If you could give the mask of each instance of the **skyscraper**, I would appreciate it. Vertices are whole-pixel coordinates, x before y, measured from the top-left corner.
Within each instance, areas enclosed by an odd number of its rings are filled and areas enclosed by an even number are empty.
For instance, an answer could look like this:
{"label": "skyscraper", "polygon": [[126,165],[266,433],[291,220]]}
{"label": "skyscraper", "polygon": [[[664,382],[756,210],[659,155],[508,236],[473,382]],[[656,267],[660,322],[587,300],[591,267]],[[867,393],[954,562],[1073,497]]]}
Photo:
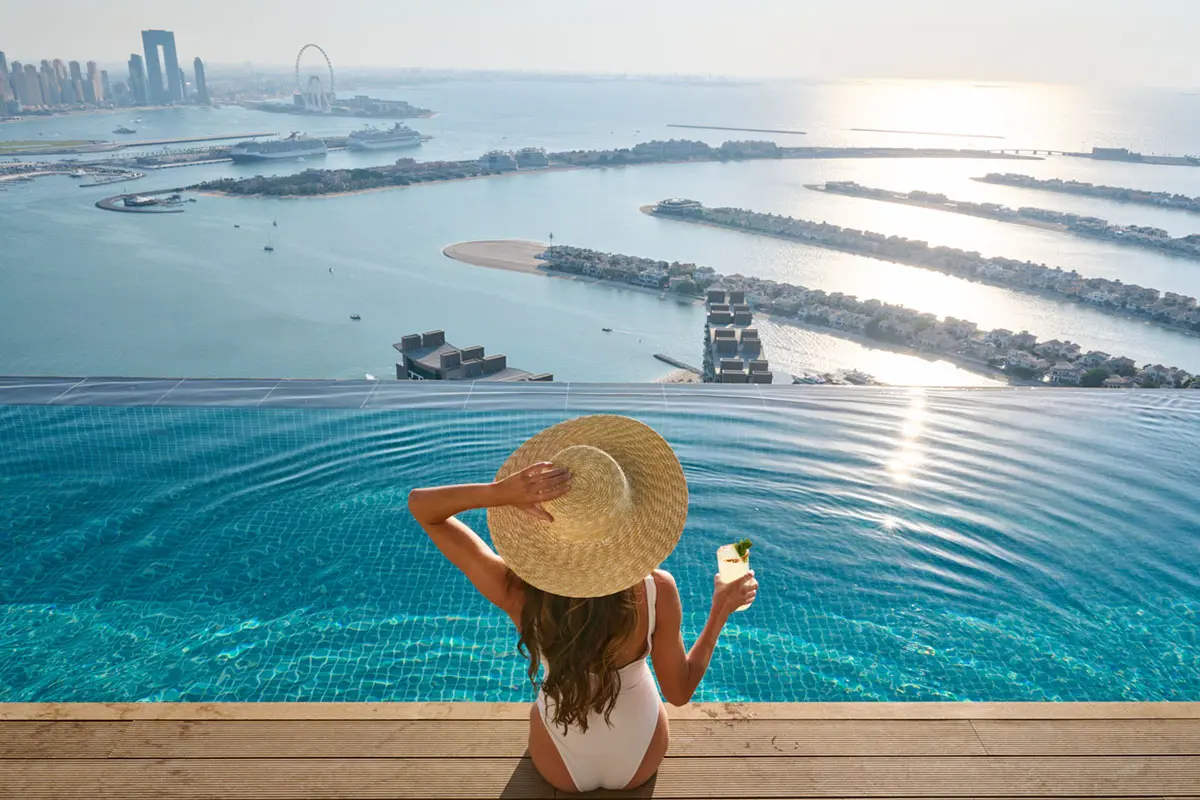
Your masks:
{"label": "skyscraper", "polygon": [[53,106],[61,104],[62,100],[59,78],[49,60],[42,59],[41,63],[40,80],[41,93],[44,105]]}
{"label": "skyscraper", "polygon": [[2,105],[4,101],[10,98],[12,94],[10,87],[7,61],[4,52],[0,50],[0,111],[3,111]]}
{"label": "skyscraper", "polygon": [[85,98],[89,103],[98,104],[103,102],[104,98],[104,93],[102,85],[100,72],[95,61],[87,61],[87,78],[84,84],[84,90]]}
{"label": "skyscraper", "polygon": [[22,85],[22,106],[42,106],[46,104],[42,93],[40,76],[36,67],[32,64],[28,64],[23,67],[24,78]]}
{"label": "skyscraper", "polygon": [[187,103],[188,97],[186,76],[181,67],[179,70],[179,78],[181,94],[181,99]]}
{"label": "skyscraper", "polygon": [[11,63],[11,69],[9,81],[13,96],[18,103],[22,103],[24,76],[23,65],[18,60]]}
{"label": "skyscraper", "polygon": [[70,84],[72,91],[74,103],[94,102],[94,100],[87,100],[81,67],[78,61],[71,61],[69,64],[70,76]]}
{"label": "skyscraper", "polygon": [[99,99],[106,102],[113,100],[113,92],[110,80],[108,70],[100,70],[101,92]]}
{"label": "skyscraper", "polygon": [[195,90],[197,103],[206,105],[210,103],[206,82],[205,68],[201,58],[197,57],[193,61],[195,80]]}
{"label": "skyscraper", "polygon": [[[174,34],[170,31],[154,30],[145,30],[142,34],[145,56],[146,74],[148,81],[150,101],[155,104],[167,104],[173,102],[182,102],[183,96]],[[166,73],[166,84],[164,88],[163,72],[164,66]],[[164,57],[160,60],[158,53],[160,46]]]}
{"label": "skyscraper", "polygon": [[147,82],[143,59],[139,54],[131,54],[128,64],[129,72],[129,88],[135,105],[147,105],[148,99]]}

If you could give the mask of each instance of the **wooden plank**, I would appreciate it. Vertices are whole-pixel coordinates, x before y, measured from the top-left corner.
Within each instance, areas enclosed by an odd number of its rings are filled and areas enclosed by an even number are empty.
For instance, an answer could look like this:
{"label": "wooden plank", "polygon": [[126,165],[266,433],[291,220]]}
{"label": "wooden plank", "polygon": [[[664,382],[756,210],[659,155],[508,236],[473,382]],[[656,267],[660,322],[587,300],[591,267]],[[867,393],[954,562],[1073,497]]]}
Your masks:
{"label": "wooden plank", "polygon": [[[197,758],[468,757],[521,757],[526,751],[528,721],[399,721],[365,720],[361,721],[223,721],[43,722],[0,723],[0,758]],[[969,721],[854,721],[766,720],[707,722],[680,719],[671,723],[671,756],[745,756],[778,757],[805,755],[986,755]]]}
{"label": "wooden plank", "polygon": [[24,800],[96,799],[113,800],[362,800],[405,800],[409,798],[495,798],[540,800],[554,796],[554,790],[537,774],[529,759],[359,759],[95,760],[37,760],[0,762],[0,797]]}
{"label": "wooden plank", "polygon": [[587,798],[653,797],[659,800],[681,798],[951,798],[1173,797],[1193,792],[1200,783],[1200,757],[1059,757],[1023,758],[993,757],[802,757],[781,759],[759,758],[669,758],[651,783],[631,793],[598,791],[577,796]]}
{"label": "wooden plank", "polygon": [[[652,783],[633,793],[597,792],[587,797],[722,798],[863,798],[970,797],[974,798],[1179,797],[1200,787],[1200,757],[1015,758],[1009,757],[845,757],[823,758],[669,758]],[[382,800],[386,798],[547,798],[554,795],[526,759],[102,759],[94,760],[11,760],[0,763],[0,797],[39,800],[68,797],[173,800]]]}
{"label": "wooden plank", "polygon": [[54,723],[34,722],[0,722],[0,759],[65,758],[103,758],[108,757],[117,741],[125,734],[132,723],[124,722],[58,722]]}
{"label": "wooden plank", "polygon": [[1135,720],[1114,719],[1108,720],[981,720],[972,723],[988,753],[996,755],[1200,755],[1200,720],[1174,719],[1143,719]]}
{"label": "wooden plank", "polygon": [[669,756],[744,756],[767,757],[868,755],[873,756],[900,755],[987,755],[969,721],[877,720],[733,720],[718,721],[672,720]]}
{"label": "wooden plank", "polygon": [[[530,705],[526,703],[481,703],[433,702],[425,703],[0,703],[0,721],[53,720],[103,721],[149,719],[199,720],[354,719],[526,719]],[[894,703],[855,702],[849,703],[698,703],[679,708],[667,706],[671,718],[712,720],[735,719],[904,719],[919,720],[968,719],[1200,719],[1200,702],[1066,703],[974,703],[960,702]]]}

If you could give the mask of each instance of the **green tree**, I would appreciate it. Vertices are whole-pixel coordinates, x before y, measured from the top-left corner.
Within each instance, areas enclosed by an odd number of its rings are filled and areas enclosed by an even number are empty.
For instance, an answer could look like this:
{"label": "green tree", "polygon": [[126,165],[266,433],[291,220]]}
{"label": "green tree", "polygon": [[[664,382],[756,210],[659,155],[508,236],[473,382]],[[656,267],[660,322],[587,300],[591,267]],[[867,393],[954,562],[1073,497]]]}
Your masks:
{"label": "green tree", "polygon": [[1102,367],[1096,367],[1085,372],[1082,376],[1079,384],[1084,387],[1099,387],[1111,374],[1108,370]]}

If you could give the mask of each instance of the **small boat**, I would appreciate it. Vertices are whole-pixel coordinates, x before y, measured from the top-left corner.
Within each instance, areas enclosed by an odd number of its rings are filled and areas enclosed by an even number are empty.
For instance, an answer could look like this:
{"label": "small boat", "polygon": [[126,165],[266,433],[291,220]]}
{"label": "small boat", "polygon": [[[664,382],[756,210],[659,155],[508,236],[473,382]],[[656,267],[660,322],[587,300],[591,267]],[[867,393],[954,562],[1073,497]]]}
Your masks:
{"label": "small boat", "polygon": [[356,321],[361,320],[361,316],[359,314],[355,313],[350,315],[350,319]]}
{"label": "small boat", "polygon": [[604,332],[612,332],[613,329],[608,327],[603,327],[602,330]]}
{"label": "small boat", "polygon": [[232,226],[235,228],[240,228],[240,224],[236,224],[236,223]]}
{"label": "small boat", "polygon": [[274,247],[269,244],[264,246],[263,250],[268,252],[272,252],[274,251]]}
{"label": "small boat", "polygon": [[373,375],[369,373],[365,373],[365,378],[366,380],[375,381],[377,380],[376,376]]}
{"label": "small boat", "polygon": [[118,128],[114,129],[113,133],[116,134],[127,135],[136,133],[136,130],[125,126],[119,126]]}
{"label": "small boat", "polygon": [[273,227],[277,227],[277,221],[272,220],[274,221],[272,223]]}

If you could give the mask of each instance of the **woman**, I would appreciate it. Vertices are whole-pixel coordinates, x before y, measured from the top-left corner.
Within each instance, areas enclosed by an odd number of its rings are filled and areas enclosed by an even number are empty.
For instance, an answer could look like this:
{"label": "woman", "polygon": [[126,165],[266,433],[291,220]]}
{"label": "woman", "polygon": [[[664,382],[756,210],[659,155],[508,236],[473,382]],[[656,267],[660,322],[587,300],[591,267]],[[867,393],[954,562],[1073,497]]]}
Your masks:
{"label": "woman", "polygon": [[[519,649],[529,657],[529,677],[540,689],[530,713],[529,753],[537,770],[554,787],[567,792],[638,787],[654,775],[669,744],[668,719],[646,659],[651,656],[663,695],[674,706],[689,703],[707,668],[720,632],[732,611],[754,600],[758,586],[751,573],[735,582],[715,581],[712,607],[703,632],[688,652],[682,646],[680,597],[672,576],[657,567],[677,545],[687,515],[687,490],[681,466],[668,444],[648,426],[624,417],[605,415],[572,419],[537,434],[512,454],[491,483],[412,490],[408,507],[442,553],[463,572],[481,594],[509,615],[519,631]],[[473,508],[488,508],[488,523],[496,552],[454,515]],[[536,681],[539,667],[546,669],[540,685]]]}

